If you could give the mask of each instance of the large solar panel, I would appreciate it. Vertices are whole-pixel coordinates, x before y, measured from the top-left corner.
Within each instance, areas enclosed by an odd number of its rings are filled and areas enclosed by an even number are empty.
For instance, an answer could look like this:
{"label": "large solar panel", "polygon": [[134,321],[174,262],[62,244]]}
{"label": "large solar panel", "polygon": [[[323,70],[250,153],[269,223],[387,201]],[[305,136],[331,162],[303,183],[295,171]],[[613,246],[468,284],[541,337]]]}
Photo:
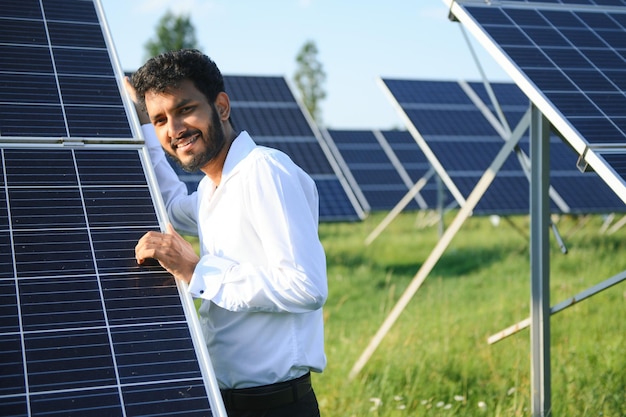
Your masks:
{"label": "large solar panel", "polygon": [[217,397],[209,395],[210,371],[197,360],[203,349],[200,333],[193,326],[195,311],[170,275],[156,264],[136,265],[133,246],[147,230],[160,230],[164,217],[158,205],[147,152],[135,134],[139,127],[130,121],[118,82],[120,71],[113,64],[99,5],[90,0],[4,0],[0,9],[0,147],[0,403],[0,416],[87,415],[128,416],[208,416]]}
{"label": "large solar panel", "polygon": [[626,203],[626,183],[623,167],[626,156],[626,35],[626,3],[622,0],[551,1],[493,1],[489,2],[465,1],[446,1],[451,7],[452,15],[462,22],[491,53],[534,104],[560,133],[581,158],[580,165],[583,169],[594,170],[612,189]]}
{"label": "large solar panel", "polygon": [[2,79],[2,88],[0,92],[0,136],[91,137],[122,138],[132,137],[107,48],[92,1],[48,1],[21,0],[17,1],[3,1],[0,13],[0,48]]}
{"label": "large solar panel", "polygon": [[[289,155],[294,162],[306,171],[316,183],[320,197],[320,221],[352,221],[364,219],[364,210],[342,170],[342,164],[332,152],[314,123],[309,120],[294,96],[284,77],[276,76],[258,76],[224,75],[226,90],[231,100],[231,117],[236,129],[248,131],[257,144],[279,149]],[[186,182],[189,190],[195,190],[202,175],[187,173],[175,166],[180,178]]]}
{"label": "large solar panel", "polygon": [[408,131],[392,130],[381,131],[363,130],[349,130],[329,129],[328,132],[351,172],[372,210],[376,211],[393,209],[409,191],[417,181],[423,178],[430,179],[413,200],[406,206],[405,210],[413,210],[434,209],[438,207],[438,197],[439,189],[436,182],[432,176],[432,167]]}
{"label": "large solar panel", "polygon": [[[456,187],[459,205],[463,204],[504,143],[502,132],[494,127],[497,112],[483,83],[468,83],[441,81],[385,79],[384,84],[410,123],[415,129],[418,142],[440,168],[444,177],[449,176],[451,190]],[[551,179],[554,201],[552,211],[558,213],[605,213],[626,210],[625,206],[595,173],[581,173],[576,167],[577,155],[554,134],[551,138]],[[517,154],[512,153],[474,210],[474,214],[514,214],[529,213],[529,190],[527,174]],[[515,127],[529,107],[529,100],[514,83],[490,83],[509,130]],[[525,155],[529,155],[529,140],[526,134],[520,139],[519,148]],[[580,189],[589,190],[581,194]]]}
{"label": "large solar panel", "polygon": [[3,370],[0,379],[0,415],[10,416],[67,415],[85,415],[91,411],[101,415],[167,415],[174,410],[181,415],[206,415],[209,405],[201,373],[176,284],[170,275],[157,266],[138,267],[134,259],[133,246],[145,232],[160,228],[143,168],[141,152],[136,149],[66,149],[23,146],[2,148],[0,220],[0,284],[2,291],[0,338]]}

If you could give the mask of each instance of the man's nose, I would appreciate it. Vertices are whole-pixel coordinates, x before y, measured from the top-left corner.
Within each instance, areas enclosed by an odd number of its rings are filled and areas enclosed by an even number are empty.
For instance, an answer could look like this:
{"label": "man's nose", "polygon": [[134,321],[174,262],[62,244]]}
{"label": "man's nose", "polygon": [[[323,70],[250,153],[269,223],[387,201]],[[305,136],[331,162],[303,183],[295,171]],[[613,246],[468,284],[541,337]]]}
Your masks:
{"label": "man's nose", "polygon": [[184,131],[185,129],[184,124],[180,119],[176,118],[173,118],[169,120],[168,125],[168,135],[171,139],[175,139],[179,138]]}

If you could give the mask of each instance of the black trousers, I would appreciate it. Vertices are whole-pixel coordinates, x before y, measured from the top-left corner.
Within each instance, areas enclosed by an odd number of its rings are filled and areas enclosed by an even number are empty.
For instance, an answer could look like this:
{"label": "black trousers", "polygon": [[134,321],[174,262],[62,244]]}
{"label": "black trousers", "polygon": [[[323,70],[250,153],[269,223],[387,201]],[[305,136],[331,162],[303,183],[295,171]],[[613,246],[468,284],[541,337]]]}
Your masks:
{"label": "black trousers", "polygon": [[225,408],[229,417],[319,417],[320,413],[317,400],[311,384],[311,377],[309,372],[301,377],[288,381],[250,388],[220,390],[224,401]]}
{"label": "black trousers", "polygon": [[289,404],[276,408],[264,410],[239,410],[226,408],[226,410],[228,417],[320,417],[320,414],[317,399],[312,388],[308,393],[294,403]]}

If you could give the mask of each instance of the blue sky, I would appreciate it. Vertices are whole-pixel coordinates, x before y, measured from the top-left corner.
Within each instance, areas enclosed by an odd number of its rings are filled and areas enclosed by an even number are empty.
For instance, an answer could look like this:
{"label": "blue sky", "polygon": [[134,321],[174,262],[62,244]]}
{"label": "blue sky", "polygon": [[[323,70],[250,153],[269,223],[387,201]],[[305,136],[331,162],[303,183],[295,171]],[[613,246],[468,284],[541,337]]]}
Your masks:
{"label": "blue sky", "polygon": [[[200,48],[216,62],[225,75],[281,75],[291,81],[296,70],[296,54],[307,40],[315,41],[319,51],[318,57],[327,75],[325,86],[327,97],[321,104],[324,125],[336,129],[384,129],[403,126],[401,120],[377,81],[381,77],[434,80],[480,80],[480,74],[458,24],[448,20],[447,8],[442,0],[387,0],[383,1],[313,0],[229,0],[101,0],[119,59],[124,70],[134,70],[145,61],[144,43],[155,36],[155,28],[166,11],[189,14],[195,28]],[[509,77],[468,33],[485,73],[491,81],[510,81]]]}

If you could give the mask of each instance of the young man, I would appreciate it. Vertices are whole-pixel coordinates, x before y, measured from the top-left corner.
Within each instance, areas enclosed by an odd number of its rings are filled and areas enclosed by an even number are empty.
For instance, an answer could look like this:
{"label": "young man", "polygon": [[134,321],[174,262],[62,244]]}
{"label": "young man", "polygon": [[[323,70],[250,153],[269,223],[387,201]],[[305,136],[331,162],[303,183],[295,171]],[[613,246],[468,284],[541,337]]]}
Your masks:
{"label": "young man", "polygon": [[[151,231],[140,239],[136,247],[137,263],[153,257],[177,279],[186,281],[193,296],[203,298],[199,313],[204,335],[229,416],[319,416],[318,404],[310,382],[310,372],[321,372],[325,366],[322,307],[327,297],[326,260],[318,235],[318,194],[313,180],[282,152],[256,145],[246,131],[236,132],[230,118],[230,103],[220,71],[212,60],[195,49],[166,53],[151,59],[135,73],[127,86],[136,100],[141,118],[147,114],[151,125],[142,126],[170,221],[166,234]],[[196,192],[189,195],[166,160],[163,150],[188,171],[201,170],[205,175]],[[200,258],[193,249],[175,230],[199,235]]]}

